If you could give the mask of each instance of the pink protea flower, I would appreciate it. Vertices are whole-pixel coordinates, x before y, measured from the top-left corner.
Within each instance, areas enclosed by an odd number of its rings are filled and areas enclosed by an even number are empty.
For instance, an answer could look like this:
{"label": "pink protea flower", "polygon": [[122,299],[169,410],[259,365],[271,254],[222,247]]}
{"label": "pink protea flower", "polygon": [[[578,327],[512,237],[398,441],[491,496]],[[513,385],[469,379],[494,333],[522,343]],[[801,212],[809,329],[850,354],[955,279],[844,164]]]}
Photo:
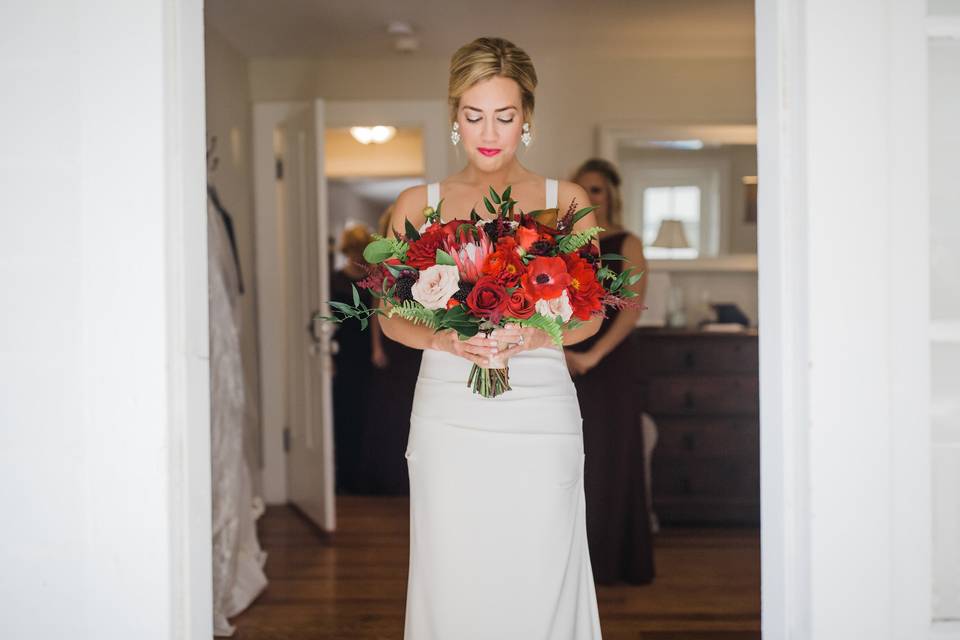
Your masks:
{"label": "pink protea flower", "polygon": [[494,251],[488,236],[480,229],[478,240],[469,239],[465,242],[454,243],[449,241],[445,242],[445,250],[453,259],[459,271],[461,282],[476,283],[480,277],[487,257]]}

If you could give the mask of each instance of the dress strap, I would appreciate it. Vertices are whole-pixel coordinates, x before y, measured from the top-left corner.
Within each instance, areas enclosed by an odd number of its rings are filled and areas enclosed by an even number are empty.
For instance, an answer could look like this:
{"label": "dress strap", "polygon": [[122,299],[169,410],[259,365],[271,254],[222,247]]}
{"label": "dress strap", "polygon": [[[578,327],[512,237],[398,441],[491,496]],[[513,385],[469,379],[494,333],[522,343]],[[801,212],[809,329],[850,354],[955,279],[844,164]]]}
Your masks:
{"label": "dress strap", "polygon": [[546,208],[549,209],[558,207],[558,182],[556,179],[546,178]]}
{"label": "dress strap", "polygon": [[435,209],[439,203],[440,187],[439,182],[433,182],[428,184],[427,193],[427,205]]}

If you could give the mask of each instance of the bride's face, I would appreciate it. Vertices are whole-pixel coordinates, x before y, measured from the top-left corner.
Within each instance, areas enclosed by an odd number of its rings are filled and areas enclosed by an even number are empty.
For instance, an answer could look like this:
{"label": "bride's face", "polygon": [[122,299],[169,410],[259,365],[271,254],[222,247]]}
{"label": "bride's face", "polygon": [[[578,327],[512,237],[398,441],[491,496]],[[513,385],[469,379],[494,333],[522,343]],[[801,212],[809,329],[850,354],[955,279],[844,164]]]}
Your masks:
{"label": "bride's face", "polygon": [[496,76],[474,85],[461,96],[457,118],[462,143],[470,162],[486,171],[493,171],[507,164],[514,156],[520,141],[523,126],[520,87],[513,79]]}

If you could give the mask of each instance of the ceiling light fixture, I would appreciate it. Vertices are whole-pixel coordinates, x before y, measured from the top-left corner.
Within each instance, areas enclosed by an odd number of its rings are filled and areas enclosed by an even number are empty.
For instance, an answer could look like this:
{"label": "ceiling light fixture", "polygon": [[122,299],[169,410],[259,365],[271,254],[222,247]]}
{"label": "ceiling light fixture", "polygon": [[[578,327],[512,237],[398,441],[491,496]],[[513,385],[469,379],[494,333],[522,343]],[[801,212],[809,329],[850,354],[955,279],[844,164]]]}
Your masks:
{"label": "ceiling light fixture", "polygon": [[380,144],[385,143],[392,139],[396,133],[396,128],[392,126],[377,125],[375,126],[355,126],[350,128],[350,133],[353,138],[362,144],[371,144],[369,143]]}

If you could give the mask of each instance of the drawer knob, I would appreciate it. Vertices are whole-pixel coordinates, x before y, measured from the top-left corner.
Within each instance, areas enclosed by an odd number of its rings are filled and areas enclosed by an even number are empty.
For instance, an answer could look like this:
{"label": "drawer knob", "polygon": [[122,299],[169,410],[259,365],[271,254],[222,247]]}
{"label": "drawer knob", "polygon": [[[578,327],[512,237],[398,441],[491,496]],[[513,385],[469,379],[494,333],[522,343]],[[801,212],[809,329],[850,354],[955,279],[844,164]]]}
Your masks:
{"label": "drawer knob", "polygon": [[685,408],[690,409],[694,408],[695,404],[693,393],[689,391],[684,393],[683,403]]}
{"label": "drawer knob", "polygon": [[688,451],[694,450],[695,446],[695,439],[694,435],[689,433],[685,433],[682,437],[682,443],[684,448]]}
{"label": "drawer knob", "polygon": [[692,493],[691,483],[689,479],[685,477],[680,479],[680,489],[682,493],[687,494]]}
{"label": "drawer knob", "polygon": [[694,367],[695,363],[695,354],[691,351],[687,351],[684,356],[684,363],[685,367],[689,369]]}

